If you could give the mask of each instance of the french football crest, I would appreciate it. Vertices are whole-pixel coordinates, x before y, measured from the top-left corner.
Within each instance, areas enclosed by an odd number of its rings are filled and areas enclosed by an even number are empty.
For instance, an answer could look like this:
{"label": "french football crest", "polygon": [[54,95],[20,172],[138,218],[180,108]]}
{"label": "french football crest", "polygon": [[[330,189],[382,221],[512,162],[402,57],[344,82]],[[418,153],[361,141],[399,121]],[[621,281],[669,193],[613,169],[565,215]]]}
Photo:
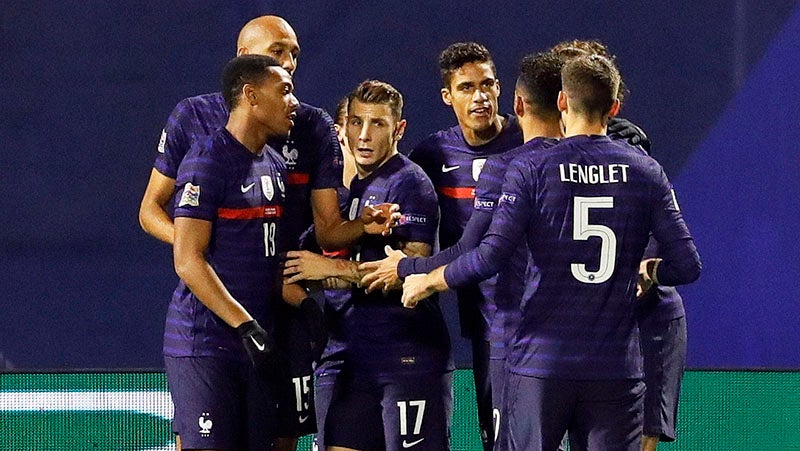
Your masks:
{"label": "french football crest", "polygon": [[261,182],[262,192],[269,202],[273,199],[275,192],[271,176],[267,175],[261,177]]}
{"label": "french football crest", "polygon": [[473,179],[477,182],[480,174],[485,164],[486,160],[485,158],[481,158],[477,159],[474,159],[472,163],[472,173]]}
{"label": "french football crest", "polygon": [[295,148],[289,149],[289,145],[285,144],[282,148],[282,154],[285,160],[285,164],[288,166],[292,166],[296,164],[296,161],[299,155],[299,151]]}

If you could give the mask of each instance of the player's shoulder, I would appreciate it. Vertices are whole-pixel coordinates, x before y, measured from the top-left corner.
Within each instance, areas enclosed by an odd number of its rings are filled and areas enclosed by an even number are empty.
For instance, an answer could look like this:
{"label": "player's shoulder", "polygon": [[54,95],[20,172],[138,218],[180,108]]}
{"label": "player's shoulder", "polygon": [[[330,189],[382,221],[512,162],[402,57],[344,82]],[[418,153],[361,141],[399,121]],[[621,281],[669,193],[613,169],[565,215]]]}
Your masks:
{"label": "player's shoulder", "polygon": [[214,93],[210,93],[193,96],[182,99],[176,106],[174,112],[185,114],[194,113],[201,111],[219,111],[227,114],[227,107],[221,93],[218,92]]}
{"label": "player's shoulder", "polygon": [[458,142],[462,141],[460,127],[456,125],[451,127],[437,131],[429,135],[415,146],[412,152],[412,155],[417,152],[434,153],[440,153],[445,151],[448,147],[452,147]]}

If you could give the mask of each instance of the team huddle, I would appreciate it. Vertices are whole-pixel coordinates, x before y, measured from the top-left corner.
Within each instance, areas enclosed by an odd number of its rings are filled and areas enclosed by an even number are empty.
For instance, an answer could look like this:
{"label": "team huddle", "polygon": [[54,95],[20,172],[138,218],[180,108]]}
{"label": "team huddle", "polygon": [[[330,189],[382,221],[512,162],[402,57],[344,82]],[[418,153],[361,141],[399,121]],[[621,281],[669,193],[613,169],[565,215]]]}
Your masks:
{"label": "team huddle", "polygon": [[298,437],[315,433],[315,448],[336,451],[448,450],[453,406],[453,367],[449,335],[436,293],[456,289],[461,334],[471,341],[480,433],[484,450],[558,450],[569,444],[571,450],[654,450],[659,440],[675,440],[675,420],[686,349],[686,327],[682,300],[673,287],[696,280],[702,265],[662,166],[648,155],[650,142],[640,128],[617,116],[625,89],[613,56],[597,41],[568,41],[522,59],[514,90],[513,115],[498,112],[500,86],[489,50],[474,42],[452,44],[441,53],[442,101],[452,107],[459,125],[432,134],[405,156],[397,150],[406,128],[402,94],[386,81],[364,80],[341,100],[333,120],[324,110],[297,101],[292,81],[300,48],[292,27],[278,16],[263,16],[246,23],[238,36],[237,55],[223,69],[220,93],[191,97],[180,102],[168,119],[140,211],[141,226],[151,235],[173,245],[175,270],[181,279],[169,305],[164,336],[165,367],[175,410],[173,424],[179,450],[296,450]]}

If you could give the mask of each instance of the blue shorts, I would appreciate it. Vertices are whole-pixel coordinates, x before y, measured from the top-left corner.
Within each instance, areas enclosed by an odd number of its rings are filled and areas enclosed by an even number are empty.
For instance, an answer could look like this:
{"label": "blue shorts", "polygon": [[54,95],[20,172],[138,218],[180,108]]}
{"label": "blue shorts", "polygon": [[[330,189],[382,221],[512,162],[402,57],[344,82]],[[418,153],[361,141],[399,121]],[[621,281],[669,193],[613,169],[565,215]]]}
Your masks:
{"label": "blue shorts", "polygon": [[333,395],[335,385],[339,371],[339,368],[334,370],[317,372],[315,379],[315,401],[316,419],[318,430],[314,442],[315,449],[324,450],[326,446],[324,431],[325,427],[326,418]]}
{"label": "blue shorts", "polygon": [[508,372],[505,359],[490,359],[491,396],[493,416],[494,438],[498,437],[502,419],[501,413],[503,400],[504,398],[503,393],[509,372]]}
{"label": "blue shorts", "polygon": [[340,373],[337,378],[326,419],[324,436],[326,446],[337,446],[361,450],[382,451],[445,451],[449,449],[449,422],[452,406],[452,372],[442,373],[413,373],[388,376],[371,376]]}
{"label": "blue shorts", "polygon": [[530,451],[553,450],[558,448],[566,431],[569,430],[569,443],[571,451],[603,450],[608,451],[640,451],[642,428],[642,403],[644,392],[644,383],[639,380],[607,380],[603,381],[548,379],[525,376],[511,373],[507,382],[504,404],[501,414],[504,419],[495,449],[502,451]]}
{"label": "blue shorts", "polygon": [[644,370],[646,390],[644,400],[644,435],[658,438],[662,441],[670,442],[675,440],[676,422],[682,379],[684,372],[687,348],[687,329],[685,316],[666,322],[651,322],[640,324],[640,331],[644,364]]}
{"label": "blue shorts", "polygon": [[257,375],[249,362],[240,362],[210,357],[165,357],[165,367],[170,391],[174,406],[173,430],[180,435],[183,449],[234,449],[259,451],[268,449],[275,436],[277,403],[268,385]]}
{"label": "blue shorts", "polygon": [[313,384],[313,360],[309,343],[310,340],[299,310],[284,303],[277,307],[276,336],[285,356],[288,356],[288,377],[280,386],[277,392],[279,405],[277,431],[278,437],[298,437],[317,432]]}

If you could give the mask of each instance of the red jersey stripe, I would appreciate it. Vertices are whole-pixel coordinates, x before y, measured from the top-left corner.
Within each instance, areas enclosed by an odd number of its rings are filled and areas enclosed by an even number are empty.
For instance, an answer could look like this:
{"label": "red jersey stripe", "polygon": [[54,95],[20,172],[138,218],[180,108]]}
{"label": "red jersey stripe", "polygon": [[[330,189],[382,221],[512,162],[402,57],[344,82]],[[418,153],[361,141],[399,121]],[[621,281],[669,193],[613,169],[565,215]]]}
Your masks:
{"label": "red jersey stripe", "polygon": [[310,180],[310,174],[306,173],[287,173],[287,183],[291,185],[308,184]]}
{"label": "red jersey stripe", "polygon": [[269,205],[267,206],[262,206],[246,208],[222,208],[218,209],[218,217],[224,219],[241,220],[282,217],[282,206],[275,206]]}
{"label": "red jersey stripe", "polygon": [[475,187],[439,187],[438,189],[440,193],[448,197],[458,199],[474,199],[475,195]]}

